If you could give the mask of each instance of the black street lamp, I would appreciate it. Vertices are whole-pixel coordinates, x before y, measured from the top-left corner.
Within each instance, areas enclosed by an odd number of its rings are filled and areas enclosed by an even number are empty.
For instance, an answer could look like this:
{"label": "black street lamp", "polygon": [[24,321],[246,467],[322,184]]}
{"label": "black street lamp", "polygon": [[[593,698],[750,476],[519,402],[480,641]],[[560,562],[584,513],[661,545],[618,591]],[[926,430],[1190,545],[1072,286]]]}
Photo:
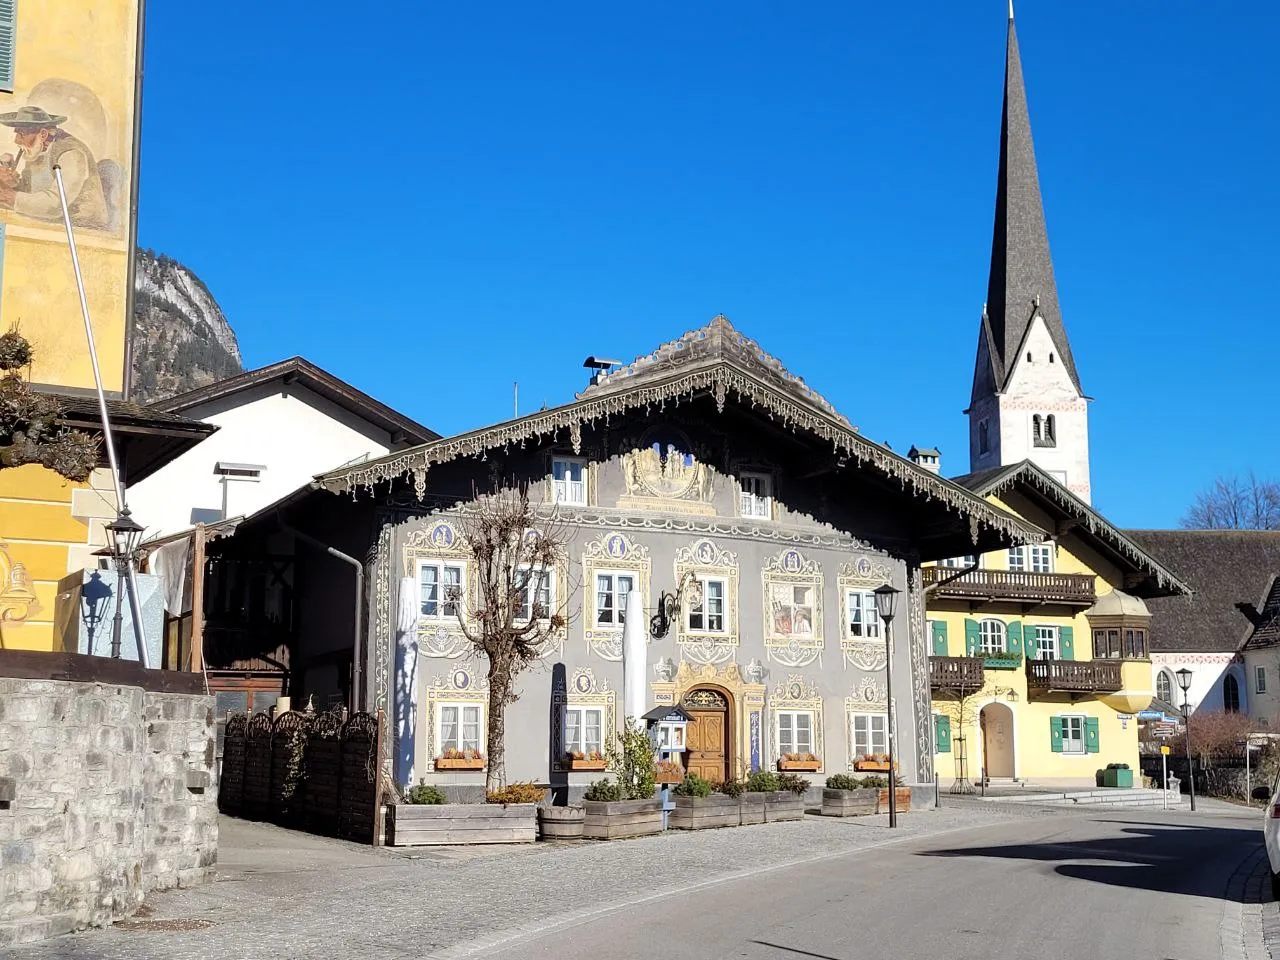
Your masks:
{"label": "black street lamp", "polygon": [[895,716],[892,687],[892,654],[891,625],[894,618],[897,598],[900,591],[891,585],[886,583],[874,591],[877,616],[884,626],[886,647],[886,690],[888,753],[889,761],[889,828],[896,828],[896,818],[895,731]]}
{"label": "black street lamp", "polygon": [[1184,667],[1176,671],[1177,680],[1183,694],[1182,710],[1185,729],[1185,746],[1188,762],[1188,771],[1190,799],[1190,808],[1193,813],[1196,809],[1194,774],[1194,766],[1191,743],[1191,735],[1189,719],[1189,702],[1188,693],[1191,683],[1192,671]]}
{"label": "black street lamp", "polygon": [[[132,519],[128,508],[124,507],[119,512],[115,520],[105,526],[110,554],[115,559],[116,573],[116,601],[112,624],[111,657],[120,659],[123,616],[122,605],[135,554],[145,528]],[[137,637],[137,643],[143,643],[143,637]]]}

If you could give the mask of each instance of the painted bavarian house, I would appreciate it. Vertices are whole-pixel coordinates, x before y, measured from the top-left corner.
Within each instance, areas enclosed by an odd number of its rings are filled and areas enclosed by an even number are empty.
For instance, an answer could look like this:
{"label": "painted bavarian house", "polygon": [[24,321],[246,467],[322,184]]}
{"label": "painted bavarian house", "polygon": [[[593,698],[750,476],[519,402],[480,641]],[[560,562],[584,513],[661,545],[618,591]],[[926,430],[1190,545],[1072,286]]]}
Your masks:
{"label": "painted bavarian house", "polygon": [[[719,316],[707,325],[618,370],[599,373],[573,403],[331,472],[217,543],[214,577],[241,597],[262,595],[239,574],[265,553],[294,559],[274,573],[276,622],[288,621],[293,669],[287,684],[295,705],[344,698],[353,682],[359,706],[386,712],[390,722],[385,755],[399,780],[480,786],[484,771],[465,769],[453,752],[486,751],[486,664],[463,636],[455,604],[474,602],[473,577],[458,525],[477,495],[519,483],[569,530],[569,551],[547,585],[549,609],[567,598],[568,623],[518,681],[522,695],[506,712],[507,777],[580,787],[600,775],[569,758],[599,750],[622,721],[623,603],[637,589],[649,620],[661,591],[674,592],[687,573],[699,582],[700,600],[685,604],[667,637],[647,644],[646,708],[681,702],[692,715],[686,763],[711,780],[776,766],[784,754],[814,754],[820,775],[848,770],[863,756],[887,751],[886,644],[870,591],[888,582],[903,591],[894,623],[894,677],[900,773],[907,782],[931,781],[933,762],[929,667],[920,565],[928,560],[1042,541],[1044,532],[864,437],[827,402]],[[324,550],[359,558],[365,582],[357,631],[353,631],[354,570]],[[215,589],[209,610],[244,611]]]}

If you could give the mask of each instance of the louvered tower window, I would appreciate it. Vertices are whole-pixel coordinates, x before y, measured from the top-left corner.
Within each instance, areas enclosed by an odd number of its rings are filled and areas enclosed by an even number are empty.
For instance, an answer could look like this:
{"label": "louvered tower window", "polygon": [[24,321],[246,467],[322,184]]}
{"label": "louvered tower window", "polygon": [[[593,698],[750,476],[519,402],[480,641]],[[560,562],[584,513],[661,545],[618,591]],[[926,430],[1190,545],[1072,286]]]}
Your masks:
{"label": "louvered tower window", "polygon": [[11,93],[14,88],[14,62],[16,11],[16,0],[0,0],[0,90]]}

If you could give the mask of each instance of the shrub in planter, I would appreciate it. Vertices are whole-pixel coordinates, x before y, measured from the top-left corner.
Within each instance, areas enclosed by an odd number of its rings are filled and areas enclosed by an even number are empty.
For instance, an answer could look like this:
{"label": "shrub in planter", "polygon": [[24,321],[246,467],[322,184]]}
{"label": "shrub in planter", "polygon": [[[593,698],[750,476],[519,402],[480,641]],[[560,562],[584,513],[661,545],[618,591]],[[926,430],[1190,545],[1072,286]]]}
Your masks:
{"label": "shrub in planter", "polygon": [[794,794],[799,797],[803,797],[810,787],[810,781],[793,773],[782,773],[777,776],[779,790]]}
{"label": "shrub in planter", "polygon": [[780,790],[778,774],[769,771],[762,771],[752,772],[748,777],[746,783],[746,791],[763,793],[774,792]]}
{"label": "shrub in planter", "polygon": [[583,795],[585,800],[596,802],[617,802],[622,800],[622,789],[617,782],[606,779],[601,779],[591,783]]}
{"label": "shrub in planter", "polygon": [[714,790],[711,783],[697,774],[690,773],[686,775],[683,781],[673,789],[677,796],[701,798],[709,797]]}
{"label": "shrub in planter", "polygon": [[490,804],[522,804],[526,803],[539,804],[545,799],[546,791],[544,787],[532,782],[518,782],[510,784],[498,791],[489,791],[486,796],[486,802]]}
{"label": "shrub in planter", "polygon": [[616,775],[624,796],[628,799],[650,800],[653,796],[656,784],[656,770],[652,744],[645,728],[633,718],[627,718],[624,728],[605,749],[609,770]]}
{"label": "shrub in planter", "polygon": [[435,786],[426,784],[424,780],[409,789],[405,797],[405,803],[411,805],[439,805],[447,803],[447,797]]}
{"label": "shrub in planter", "polygon": [[879,787],[887,785],[887,781],[881,777],[858,778],[845,774],[837,774],[828,778],[823,792],[822,815],[839,817],[868,815],[876,813],[879,798]]}
{"label": "shrub in planter", "polygon": [[744,781],[736,779],[730,779],[713,785],[713,790],[717,793],[723,794],[730,797],[739,798],[745,793],[747,788]]}
{"label": "shrub in planter", "polygon": [[861,788],[863,785],[862,779],[851,776],[847,774],[835,774],[827,778],[825,785],[827,789],[834,790],[853,790]]}

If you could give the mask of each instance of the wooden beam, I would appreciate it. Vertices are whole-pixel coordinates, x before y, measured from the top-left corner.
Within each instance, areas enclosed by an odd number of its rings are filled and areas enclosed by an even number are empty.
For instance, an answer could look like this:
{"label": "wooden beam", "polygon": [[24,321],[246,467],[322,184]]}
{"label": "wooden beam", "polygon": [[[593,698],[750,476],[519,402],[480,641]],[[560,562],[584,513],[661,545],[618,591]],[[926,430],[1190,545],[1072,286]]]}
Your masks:
{"label": "wooden beam", "polygon": [[192,564],[192,604],[191,655],[190,659],[192,672],[202,673],[204,665],[203,643],[204,639],[204,585],[206,530],[204,523],[198,523],[195,528],[193,539]]}

